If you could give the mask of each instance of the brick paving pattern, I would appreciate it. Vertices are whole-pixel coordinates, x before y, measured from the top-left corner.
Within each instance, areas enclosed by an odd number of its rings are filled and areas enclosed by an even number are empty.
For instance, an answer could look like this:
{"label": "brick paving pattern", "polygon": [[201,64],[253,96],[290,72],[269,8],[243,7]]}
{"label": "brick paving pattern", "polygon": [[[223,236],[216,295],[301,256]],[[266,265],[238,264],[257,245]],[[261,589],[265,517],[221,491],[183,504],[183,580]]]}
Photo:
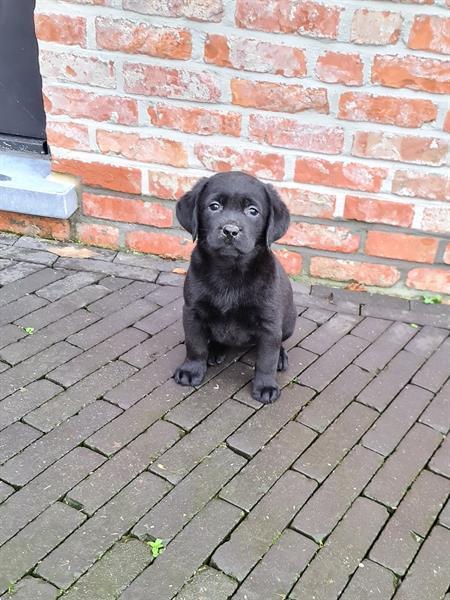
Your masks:
{"label": "brick paving pattern", "polygon": [[[266,407],[256,403],[248,393],[255,358],[252,351],[230,354],[224,364],[210,369],[200,389],[178,387],[170,377],[184,353],[181,317],[183,277],[173,271],[179,263],[94,249],[88,258],[77,258],[77,248],[4,234],[0,240],[0,600],[154,600],[449,600],[450,584],[450,306],[429,307],[418,302],[293,283],[299,317],[294,334],[286,344],[290,360],[289,370],[278,377],[284,389],[280,401]],[[166,549],[155,558],[148,542],[161,538]]]}

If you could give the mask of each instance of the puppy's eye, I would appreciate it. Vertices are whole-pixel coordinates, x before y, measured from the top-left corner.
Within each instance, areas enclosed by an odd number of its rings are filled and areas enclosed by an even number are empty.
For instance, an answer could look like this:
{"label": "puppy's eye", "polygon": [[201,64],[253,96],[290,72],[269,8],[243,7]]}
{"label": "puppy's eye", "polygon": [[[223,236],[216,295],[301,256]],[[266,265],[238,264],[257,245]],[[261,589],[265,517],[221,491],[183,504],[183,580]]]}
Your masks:
{"label": "puppy's eye", "polygon": [[215,202],[214,202],[209,205],[209,209],[214,212],[220,210],[221,206],[219,203]]}
{"label": "puppy's eye", "polygon": [[259,211],[256,207],[252,206],[251,206],[246,209],[247,214],[248,214],[254,217],[258,216],[259,215]]}

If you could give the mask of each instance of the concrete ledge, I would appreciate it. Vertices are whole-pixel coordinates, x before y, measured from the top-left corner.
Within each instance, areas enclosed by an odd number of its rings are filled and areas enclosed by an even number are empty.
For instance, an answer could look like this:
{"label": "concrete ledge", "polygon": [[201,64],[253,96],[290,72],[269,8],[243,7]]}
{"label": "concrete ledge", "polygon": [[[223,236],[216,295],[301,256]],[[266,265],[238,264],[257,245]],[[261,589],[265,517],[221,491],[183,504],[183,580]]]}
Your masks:
{"label": "concrete ledge", "polygon": [[49,158],[33,157],[19,153],[9,153],[0,152],[0,210],[37,216],[63,219],[67,219],[78,209],[78,198],[75,179],[65,176],[51,175],[51,162]]}

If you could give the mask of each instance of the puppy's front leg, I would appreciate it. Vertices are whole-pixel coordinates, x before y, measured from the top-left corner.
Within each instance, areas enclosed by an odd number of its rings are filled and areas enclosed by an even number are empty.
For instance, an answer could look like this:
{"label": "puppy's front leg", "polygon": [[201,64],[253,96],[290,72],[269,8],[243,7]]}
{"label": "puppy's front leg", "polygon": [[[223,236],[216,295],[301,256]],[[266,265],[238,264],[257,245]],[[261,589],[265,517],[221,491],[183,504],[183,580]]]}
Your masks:
{"label": "puppy's front leg", "polygon": [[176,382],[182,385],[191,386],[196,386],[201,383],[205,375],[207,369],[208,347],[208,338],[204,327],[194,310],[184,305],[183,312],[183,324],[185,333],[186,355],[185,361],[175,372],[174,377]]}
{"label": "puppy's front leg", "polygon": [[280,389],[276,381],[276,375],[278,363],[280,355],[281,337],[276,336],[271,333],[263,333],[259,338],[256,349],[256,358],[255,375],[252,386],[252,397],[258,401],[264,403],[271,403],[278,399],[280,395]]}

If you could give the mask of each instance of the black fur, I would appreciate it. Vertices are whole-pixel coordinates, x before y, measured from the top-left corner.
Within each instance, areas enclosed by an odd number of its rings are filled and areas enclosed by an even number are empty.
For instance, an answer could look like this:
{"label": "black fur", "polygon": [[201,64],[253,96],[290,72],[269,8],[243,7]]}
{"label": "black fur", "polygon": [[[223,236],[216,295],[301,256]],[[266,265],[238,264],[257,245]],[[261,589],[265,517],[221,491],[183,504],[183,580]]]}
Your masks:
{"label": "black fur", "polygon": [[175,380],[182,385],[199,385],[204,378],[208,364],[220,364],[224,359],[226,347],[233,346],[244,347],[256,345],[256,364],[251,396],[266,404],[274,401],[281,395],[276,379],[276,371],[287,369],[287,355],[281,342],[290,337],[294,329],[296,316],[291,285],[284,270],[270,249],[271,244],[285,233],[289,224],[289,212],[274,188],[261,182],[255,178],[240,172],[218,174],[201,180],[177,202],[177,217],[181,224],[198,241],[192,255],[190,267],[185,281],[183,319],[186,343],[186,360],[175,372]]}

